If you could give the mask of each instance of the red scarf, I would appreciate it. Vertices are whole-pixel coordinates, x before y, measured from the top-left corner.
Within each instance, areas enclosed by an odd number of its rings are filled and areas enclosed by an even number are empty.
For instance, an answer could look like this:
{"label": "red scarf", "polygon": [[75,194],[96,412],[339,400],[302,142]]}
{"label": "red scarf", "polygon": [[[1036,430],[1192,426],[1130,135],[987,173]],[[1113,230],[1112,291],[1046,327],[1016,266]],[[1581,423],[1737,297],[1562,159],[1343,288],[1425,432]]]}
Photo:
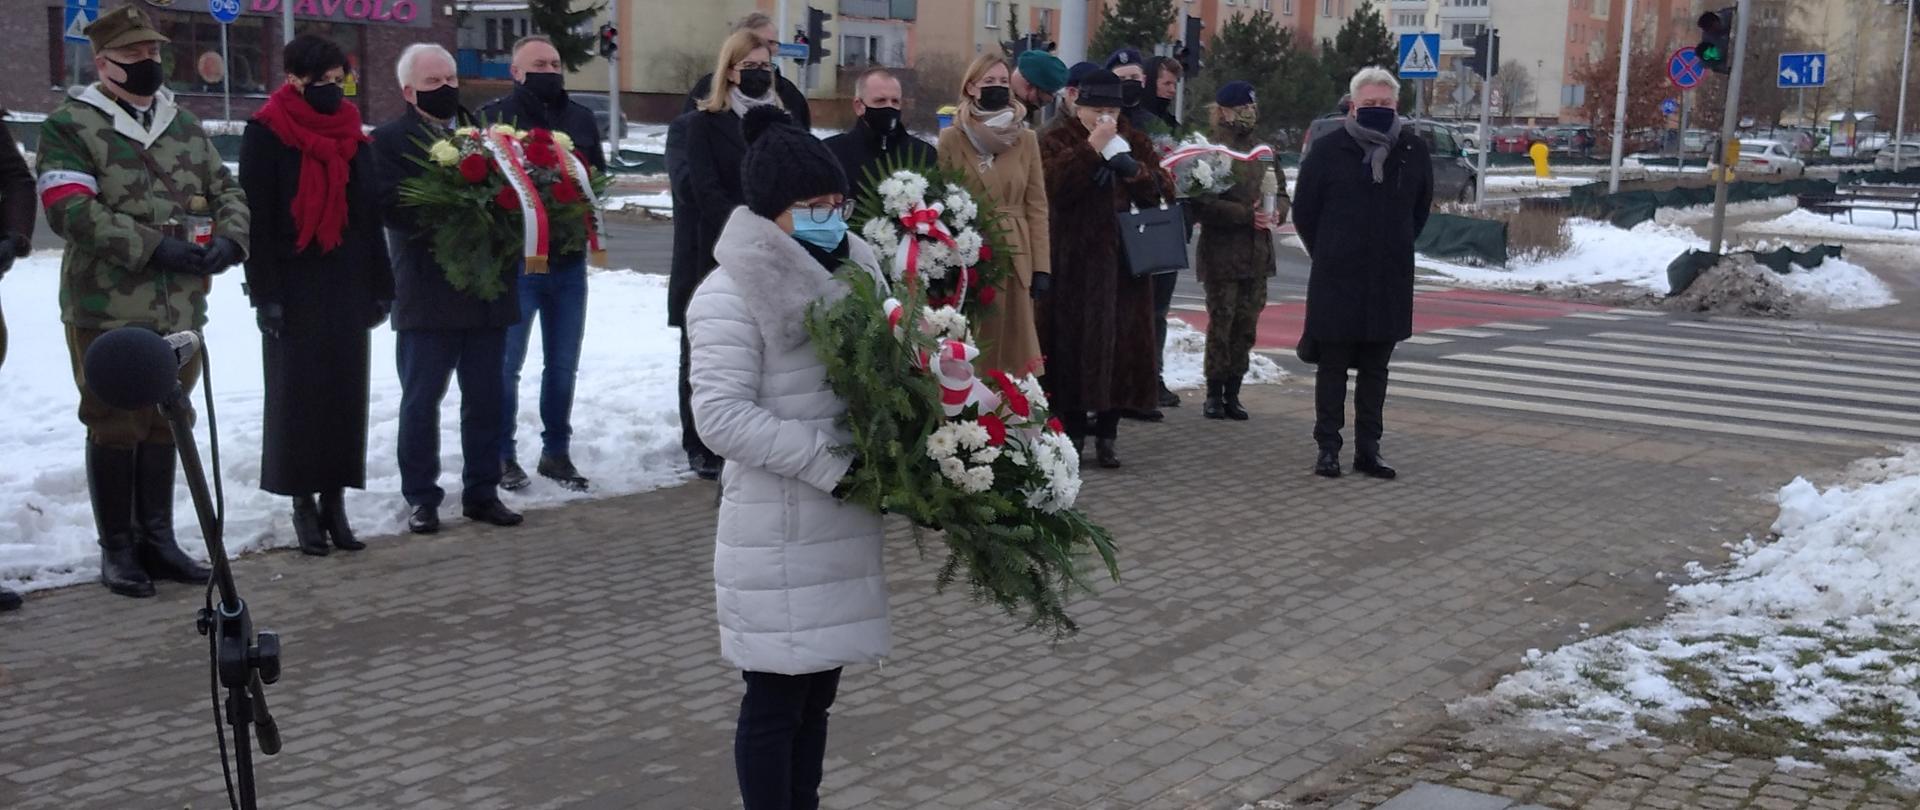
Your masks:
{"label": "red scarf", "polygon": [[311,108],[297,87],[287,83],[274,92],[254,117],[303,155],[298,187],[290,207],[298,232],[296,250],[304,250],[316,240],[323,251],[331,251],[339,246],[348,217],[346,190],[349,181],[351,162],[361,143],[372,140],[363,132],[359,108],[345,101],[333,115],[324,115]]}

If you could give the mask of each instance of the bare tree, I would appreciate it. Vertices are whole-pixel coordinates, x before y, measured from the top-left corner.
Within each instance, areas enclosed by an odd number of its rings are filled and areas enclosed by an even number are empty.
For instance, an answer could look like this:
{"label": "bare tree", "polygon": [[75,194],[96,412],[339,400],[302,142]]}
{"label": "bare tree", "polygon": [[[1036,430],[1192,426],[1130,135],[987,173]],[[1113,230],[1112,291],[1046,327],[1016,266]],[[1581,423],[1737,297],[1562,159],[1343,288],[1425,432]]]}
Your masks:
{"label": "bare tree", "polygon": [[668,79],[670,87],[693,87],[696,82],[712,68],[713,55],[699,53],[683,49],[666,51],[658,55],[655,60],[660,66],[660,72]]}
{"label": "bare tree", "polygon": [[1537,99],[1534,79],[1528,69],[1521,63],[1515,60],[1509,60],[1499,65],[1499,71],[1492,80],[1492,85],[1500,100],[1498,111],[1501,115],[1514,116],[1516,111],[1529,109]]}
{"label": "bare tree", "polygon": [[955,103],[969,61],[958,55],[945,52],[937,52],[920,56],[913,64],[912,87],[905,88],[908,97],[904,116],[909,128],[930,132],[936,128],[937,111],[942,106]]}

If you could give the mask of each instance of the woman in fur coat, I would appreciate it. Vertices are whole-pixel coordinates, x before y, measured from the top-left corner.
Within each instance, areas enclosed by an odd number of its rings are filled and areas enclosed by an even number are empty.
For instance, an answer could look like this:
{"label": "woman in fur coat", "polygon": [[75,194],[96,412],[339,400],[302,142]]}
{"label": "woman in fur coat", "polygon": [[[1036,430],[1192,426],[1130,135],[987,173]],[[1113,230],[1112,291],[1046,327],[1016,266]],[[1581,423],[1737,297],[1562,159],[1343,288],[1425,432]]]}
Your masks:
{"label": "woman in fur coat", "polygon": [[1039,315],[1046,374],[1043,381],[1055,412],[1077,445],[1091,432],[1101,467],[1120,467],[1116,444],[1119,410],[1150,410],[1156,407],[1158,383],[1152,281],[1126,274],[1116,216],[1131,205],[1152,206],[1172,190],[1172,181],[1158,165],[1150,139],[1121,120],[1121,82],[1109,71],[1097,70],[1083,77],[1077,89],[1068,88],[1075,112],[1040,139],[1049,202],[1053,282]]}

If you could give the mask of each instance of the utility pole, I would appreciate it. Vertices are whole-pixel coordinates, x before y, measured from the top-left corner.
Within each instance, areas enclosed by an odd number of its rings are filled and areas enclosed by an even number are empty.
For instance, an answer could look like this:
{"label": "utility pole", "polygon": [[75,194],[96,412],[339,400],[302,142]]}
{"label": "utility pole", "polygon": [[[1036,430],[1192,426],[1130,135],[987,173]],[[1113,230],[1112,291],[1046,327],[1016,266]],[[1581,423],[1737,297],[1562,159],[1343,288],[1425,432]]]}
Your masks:
{"label": "utility pole", "polygon": [[[1479,123],[1479,129],[1484,140],[1490,131],[1490,114],[1492,89],[1491,80],[1497,68],[1496,64],[1486,64],[1480,91],[1482,100]],[[1476,172],[1476,184],[1475,207],[1484,209],[1486,198],[1487,167],[1490,144],[1483,143],[1478,153],[1478,164]],[[1489,28],[1483,36],[1487,38],[1489,59],[1496,50],[1491,43],[1497,42],[1498,30]]]}
{"label": "utility pole", "polygon": [[1058,56],[1064,63],[1071,65],[1085,60],[1088,21],[1087,0],[1065,0],[1061,3],[1058,45]]}
{"label": "utility pole", "polygon": [[[776,7],[776,41],[783,41],[789,36],[787,0],[773,0]],[[805,63],[803,62],[802,71],[804,77]],[[778,57],[773,61],[778,61]]]}
{"label": "utility pole", "polygon": [[1897,112],[1893,167],[1896,172],[1904,169],[1904,160],[1905,126],[1911,52],[1913,36],[1914,0],[1907,0],[1905,35],[1903,39],[1903,52],[1899,98]]}
{"label": "utility pole", "polygon": [[1609,194],[1618,193],[1624,148],[1630,53],[1632,37],[1634,0],[1626,0],[1622,27],[1611,155],[1609,187]]}
{"label": "utility pole", "polygon": [[283,45],[291,43],[295,36],[293,10],[294,0],[282,0],[281,4],[283,28]]}
{"label": "utility pole", "polygon": [[1716,179],[1714,213],[1711,230],[1711,253],[1720,254],[1724,246],[1725,223],[1729,179],[1733,171],[1727,153],[1733,143],[1738,120],[1739,98],[1744,69],[1744,55],[1751,23],[1751,0],[1739,0],[1736,16],[1736,30],[1730,55],[1731,73],[1727,89],[1719,152],[1720,170]]}

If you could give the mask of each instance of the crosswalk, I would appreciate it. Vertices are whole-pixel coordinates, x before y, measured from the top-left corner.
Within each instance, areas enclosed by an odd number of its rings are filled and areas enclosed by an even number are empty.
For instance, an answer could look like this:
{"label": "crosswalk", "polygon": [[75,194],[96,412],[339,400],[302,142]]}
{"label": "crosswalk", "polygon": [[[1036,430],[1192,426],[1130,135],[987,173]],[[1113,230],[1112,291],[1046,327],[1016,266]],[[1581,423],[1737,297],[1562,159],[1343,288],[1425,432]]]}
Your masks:
{"label": "crosswalk", "polygon": [[1575,335],[1533,335],[1504,323],[1432,332],[1428,343],[1396,357],[1389,397],[1447,403],[1474,409],[1551,415],[1612,423],[1828,445],[1881,445],[1920,441],[1920,333],[1828,327],[1806,323],[1717,320],[1694,321],[1639,317],[1616,310],[1613,318],[1586,318],[1596,330]]}

